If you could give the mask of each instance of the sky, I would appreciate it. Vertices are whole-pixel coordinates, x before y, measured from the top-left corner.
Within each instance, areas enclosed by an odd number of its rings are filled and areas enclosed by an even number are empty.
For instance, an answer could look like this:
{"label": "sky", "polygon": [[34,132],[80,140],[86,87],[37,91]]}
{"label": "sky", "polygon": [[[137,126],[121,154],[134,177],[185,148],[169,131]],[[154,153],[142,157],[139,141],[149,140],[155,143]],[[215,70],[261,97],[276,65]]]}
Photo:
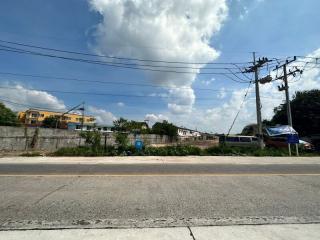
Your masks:
{"label": "sky", "polygon": [[[303,74],[289,80],[291,98],[296,91],[320,88],[320,70],[315,58],[320,57],[320,31],[318,31],[320,2],[316,0],[306,0],[302,5],[300,0],[177,0],[173,1],[167,0],[1,0],[0,8],[0,99],[9,107],[16,111],[32,107],[38,107],[64,111],[85,101],[86,114],[95,115],[98,123],[109,125],[114,120],[120,117],[140,121],[149,120],[150,125],[157,121],[167,120],[177,125],[214,133],[227,133],[239,109],[240,111],[231,132],[238,133],[247,124],[256,122],[256,112],[254,86],[247,82],[254,77],[250,74],[242,74],[240,70],[252,63],[252,52],[256,52],[256,57],[267,57],[274,61],[260,71],[260,76],[282,74],[272,71],[274,66],[289,57],[298,56],[306,56],[311,58],[298,58],[298,62],[294,64],[304,70]],[[263,119],[270,119],[273,114],[273,109],[285,100],[284,92],[279,92],[276,87],[282,83],[276,81],[260,86]],[[1,50],[9,47],[68,57],[108,62],[108,65],[88,63],[53,57],[25,54]],[[8,42],[17,43],[108,57],[102,57],[56,52],[10,44]],[[151,60],[153,61],[136,61],[131,59]],[[149,71],[150,67],[161,71]]]}

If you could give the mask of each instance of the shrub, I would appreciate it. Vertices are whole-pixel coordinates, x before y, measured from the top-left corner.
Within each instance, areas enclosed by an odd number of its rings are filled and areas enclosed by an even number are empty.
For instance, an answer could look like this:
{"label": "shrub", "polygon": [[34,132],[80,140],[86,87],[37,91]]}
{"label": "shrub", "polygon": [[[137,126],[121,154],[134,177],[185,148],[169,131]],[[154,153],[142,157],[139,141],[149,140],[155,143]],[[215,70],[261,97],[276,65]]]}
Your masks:
{"label": "shrub", "polygon": [[80,146],[78,147],[70,147],[62,148],[53,153],[54,156],[114,156],[118,155],[116,149],[112,146],[108,146],[105,148],[100,147],[96,148],[93,148],[89,146]]}
{"label": "shrub", "polygon": [[117,132],[115,135],[115,140],[118,146],[119,153],[120,152],[122,152],[127,150],[129,143],[128,134],[126,133],[121,132]]}
{"label": "shrub", "polygon": [[178,156],[197,155],[201,155],[201,149],[197,147],[191,146],[166,146],[164,147],[146,147],[144,151],[144,155],[155,156]]}

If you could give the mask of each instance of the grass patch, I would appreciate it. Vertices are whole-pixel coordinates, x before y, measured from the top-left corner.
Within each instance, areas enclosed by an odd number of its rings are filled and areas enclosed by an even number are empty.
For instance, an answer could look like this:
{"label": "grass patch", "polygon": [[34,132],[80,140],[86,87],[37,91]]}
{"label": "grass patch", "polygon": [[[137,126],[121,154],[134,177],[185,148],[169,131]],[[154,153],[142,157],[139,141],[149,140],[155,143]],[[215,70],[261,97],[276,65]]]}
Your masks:
{"label": "grass patch", "polygon": [[[56,156],[123,156],[288,156],[288,149],[266,148],[262,150],[258,148],[234,147],[222,146],[212,147],[205,149],[201,149],[197,147],[193,146],[181,146],[176,146],[152,147],[146,147],[141,151],[137,151],[133,146],[129,146],[124,149],[122,148],[117,148],[109,145],[106,149],[102,147],[93,148],[89,146],[84,146],[69,148],[62,148],[58,150],[51,155]],[[300,150],[300,156],[317,156],[320,154],[307,152]],[[292,155],[294,156],[295,152],[293,150]]]}
{"label": "grass patch", "polygon": [[20,154],[20,156],[27,157],[36,157],[41,156],[43,155],[39,152],[28,152]]}

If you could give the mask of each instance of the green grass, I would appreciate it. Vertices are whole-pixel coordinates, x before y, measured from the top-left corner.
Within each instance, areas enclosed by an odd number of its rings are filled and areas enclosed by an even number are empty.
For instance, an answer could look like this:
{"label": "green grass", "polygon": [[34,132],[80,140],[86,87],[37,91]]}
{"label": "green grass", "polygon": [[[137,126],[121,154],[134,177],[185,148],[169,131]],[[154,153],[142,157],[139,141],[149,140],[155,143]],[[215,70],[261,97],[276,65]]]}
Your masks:
{"label": "green grass", "polygon": [[28,152],[20,154],[20,156],[27,157],[34,157],[41,156],[43,155],[39,152]]}

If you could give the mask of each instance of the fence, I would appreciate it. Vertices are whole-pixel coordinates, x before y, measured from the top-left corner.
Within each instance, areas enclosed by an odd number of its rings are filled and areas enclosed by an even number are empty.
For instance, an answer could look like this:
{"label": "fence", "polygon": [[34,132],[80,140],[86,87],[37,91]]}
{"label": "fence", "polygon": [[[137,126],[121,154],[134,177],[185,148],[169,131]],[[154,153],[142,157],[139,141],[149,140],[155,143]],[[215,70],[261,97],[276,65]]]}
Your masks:
{"label": "fence", "polygon": [[[79,136],[79,132],[75,131],[58,129],[41,128],[21,127],[0,126],[0,151],[21,151],[36,150],[47,151],[51,152],[63,147],[74,147],[85,144],[85,140]],[[143,142],[147,145],[167,144],[171,143],[169,136],[163,136],[152,134],[143,134],[139,136]],[[115,137],[113,133],[109,133],[103,136],[102,135],[101,143],[103,146],[106,142],[107,145],[115,145]],[[129,140],[130,144],[134,144],[136,138],[133,134],[129,134]]]}

